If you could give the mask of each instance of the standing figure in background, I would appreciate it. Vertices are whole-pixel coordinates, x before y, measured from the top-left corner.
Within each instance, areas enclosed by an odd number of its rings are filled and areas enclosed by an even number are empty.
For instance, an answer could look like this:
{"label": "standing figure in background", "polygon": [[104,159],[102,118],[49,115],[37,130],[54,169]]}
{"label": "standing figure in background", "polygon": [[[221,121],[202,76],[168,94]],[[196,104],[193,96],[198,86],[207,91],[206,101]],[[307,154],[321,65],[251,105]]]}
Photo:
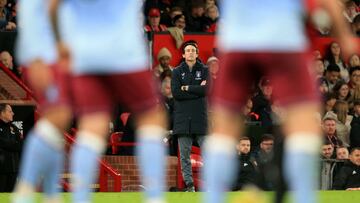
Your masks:
{"label": "standing figure in background", "polygon": [[14,113],[11,106],[8,104],[2,103],[0,106],[0,192],[12,192],[14,188],[16,182],[17,176],[19,170],[20,156],[22,150],[23,140],[22,135],[19,130],[16,126],[12,124]]}
{"label": "standing figure in background", "polygon": [[171,82],[171,87],[174,100],[174,127],[173,132],[178,138],[182,173],[186,186],[186,190],[193,193],[195,190],[192,174],[191,162],[190,161],[190,156],[193,140],[196,140],[199,146],[202,147],[205,136],[207,132],[207,98],[208,76],[209,78],[208,68],[198,60],[197,60],[199,52],[197,44],[191,41],[189,41],[184,43],[182,52],[184,60],[179,66],[174,69]]}

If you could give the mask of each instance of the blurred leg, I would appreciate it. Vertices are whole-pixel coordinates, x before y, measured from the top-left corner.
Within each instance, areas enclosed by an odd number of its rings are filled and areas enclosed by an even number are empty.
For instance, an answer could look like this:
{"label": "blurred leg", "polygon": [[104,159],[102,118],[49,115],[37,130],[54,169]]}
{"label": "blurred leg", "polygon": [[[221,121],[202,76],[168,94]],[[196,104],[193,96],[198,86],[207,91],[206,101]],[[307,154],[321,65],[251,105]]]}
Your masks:
{"label": "blurred leg", "polygon": [[84,115],[80,118],[79,125],[79,131],[77,135],[77,141],[75,145],[72,150],[70,167],[73,177],[72,181],[73,187],[73,202],[78,203],[87,203],[91,202],[91,191],[90,187],[95,181],[97,177],[97,170],[99,165],[98,160],[101,156],[106,146],[106,143],[104,139],[106,134],[108,131],[108,124],[110,120],[110,116],[108,113],[100,112],[98,113],[93,113]]}
{"label": "blurred leg", "polygon": [[[53,179],[48,176],[59,176],[59,171],[63,168],[62,161],[57,158],[63,156],[63,141],[62,130],[66,127],[71,116],[70,109],[65,105],[63,106],[58,106],[50,108],[43,114],[43,118],[38,121],[32,131],[28,135],[27,141],[24,148],[19,173],[19,181],[15,188],[15,193],[13,197],[13,202],[17,203],[28,202],[32,202],[33,194],[41,178],[48,180],[47,185],[52,187],[50,188],[58,187],[58,179]],[[36,160],[36,164],[34,164],[34,160]]]}
{"label": "blurred leg", "polygon": [[165,169],[166,165],[165,154],[166,154],[163,139],[166,133],[165,127],[167,122],[165,113],[162,108],[155,107],[138,115],[136,120],[137,122],[137,129],[136,133],[138,138],[139,145],[137,147],[137,153],[142,176],[143,177],[142,181],[146,189],[145,194],[146,202],[153,203],[163,202],[163,192],[166,186],[165,181],[166,170]]}
{"label": "blurred leg", "polygon": [[204,169],[203,174],[206,185],[205,186],[205,191],[204,202],[209,203],[218,203],[225,202],[225,193],[230,187],[236,173],[235,167],[237,163],[235,147],[236,143],[236,138],[239,134],[241,129],[240,118],[236,113],[221,107],[215,107],[213,113],[212,119],[214,125],[212,134],[207,139],[204,144]]}
{"label": "blurred leg", "polygon": [[284,131],[287,136],[285,142],[285,160],[284,158],[285,175],[288,180],[290,189],[294,191],[295,203],[317,203],[316,192],[318,188],[318,184],[319,178],[318,179],[319,171],[318,154],[321,142],[320,125],[319,121],[316,119],[315,112],[319,112],[320,109],[318,105],[314,103],[306,103],[292,106],[287,108],[287,116],[284,123]]}

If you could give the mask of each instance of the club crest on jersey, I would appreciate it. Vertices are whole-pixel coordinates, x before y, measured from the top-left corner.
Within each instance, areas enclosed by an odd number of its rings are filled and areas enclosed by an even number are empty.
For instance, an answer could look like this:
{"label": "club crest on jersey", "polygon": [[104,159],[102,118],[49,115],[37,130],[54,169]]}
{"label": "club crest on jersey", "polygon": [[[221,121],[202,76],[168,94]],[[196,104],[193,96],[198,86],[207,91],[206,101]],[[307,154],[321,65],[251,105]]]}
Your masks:
{"label": "club crest on jersey", "polygon": [[195,80],[201,80],[201,71],[197,71],[196,70],[195,77],[196,75]]}

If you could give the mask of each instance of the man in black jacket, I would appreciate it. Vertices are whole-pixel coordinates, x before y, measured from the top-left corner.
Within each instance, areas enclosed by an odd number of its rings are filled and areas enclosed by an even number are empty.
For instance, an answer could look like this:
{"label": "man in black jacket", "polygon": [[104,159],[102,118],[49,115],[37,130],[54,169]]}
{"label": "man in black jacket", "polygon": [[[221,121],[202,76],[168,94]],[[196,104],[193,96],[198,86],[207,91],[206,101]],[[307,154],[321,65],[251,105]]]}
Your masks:
{"label": "man in black jacket", "polygon": [[10,105],[8,104],[0,104],[0,192],[12,192],[15,184],[19,166],[20,155],[22,147],[22,137],[20,132],[16,126],[12,124],[14,114]]}
{"label": "man in black jacket", "polygon": [[360,147],[360,100],[356,100],[354,103],[354,115],[351,123],[350,140],[350,148],[359,147]]}
{"label": "man in black jacket", "polygon": [[251,147],[250,140],[248,137],[242,137],[236,147],[238,152],[238,172],[237,176],[236,181],[232,189],[234,191],[240,190],[244,189],[244,186],[255,185],[257,184],[257,177],[260,175],[258,171],[257,164],[254,158],[250,156],[250,151]]}
{"label": "man in black jacket", "polygon": [[351,150],[350,157],[350,162],[346,162],[337,175],[335,176],[333,185],[333,189],[338,190],[360,190],[360,147],[356,147]]}
{"label": "man in black jacket", "polygon": [[193,41],[184,42],[183,51],[183,55],[184,61],[179,66],[174,69],[171,84],[171,88],[174,100],[174,124],[173,133],[178,136],[182,173],[187,189],[187,191],[195,191],[192,175],[192,171],[190,159],[191,148],[193,139],[195,138],[200,147],[204,140],[204,136],[207,132],[207,110],[206,91],[208,84],[208,68],[197,59],[199,50],[197,44]]}

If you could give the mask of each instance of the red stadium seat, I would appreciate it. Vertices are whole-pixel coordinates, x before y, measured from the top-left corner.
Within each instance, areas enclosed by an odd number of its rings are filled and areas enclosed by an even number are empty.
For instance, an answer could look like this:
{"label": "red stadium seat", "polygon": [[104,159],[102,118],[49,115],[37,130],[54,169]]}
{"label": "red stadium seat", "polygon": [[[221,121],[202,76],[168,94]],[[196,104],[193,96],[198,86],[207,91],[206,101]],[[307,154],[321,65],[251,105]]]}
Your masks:
{"label": "red stadium seat", "polygon": [[119,146],[115,145],[121,141],[123,134],[123,132],[115,132],[111,134],[110,137],[110,141],[112,150],[112,154],[118,154],[118,150]]}

